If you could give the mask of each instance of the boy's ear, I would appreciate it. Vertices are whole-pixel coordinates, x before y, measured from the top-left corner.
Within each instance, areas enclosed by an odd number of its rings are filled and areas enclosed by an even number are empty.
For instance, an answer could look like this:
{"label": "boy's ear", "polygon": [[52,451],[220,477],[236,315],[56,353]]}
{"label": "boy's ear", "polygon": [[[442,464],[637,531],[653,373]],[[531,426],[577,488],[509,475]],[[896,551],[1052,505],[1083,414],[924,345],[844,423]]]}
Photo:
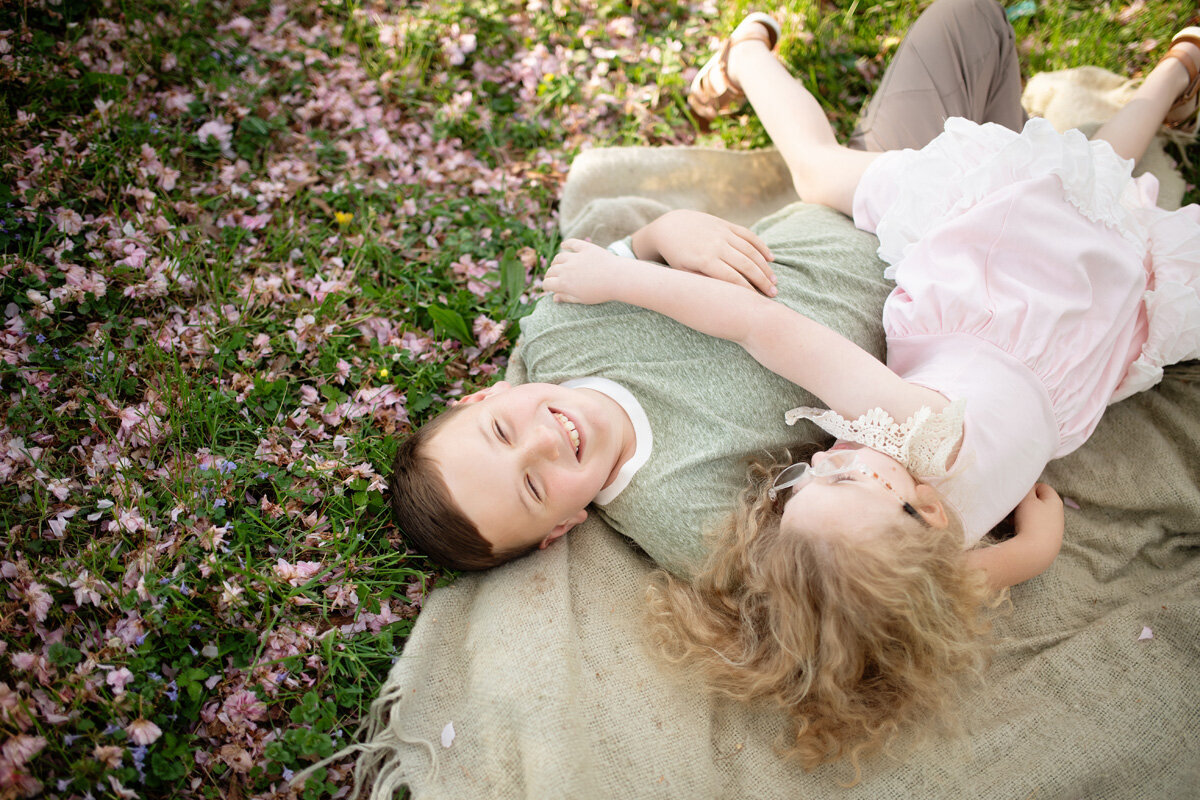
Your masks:
{"label": "boy's ear", "polygon": [[916,487],[917,510],[932,527],[938,529],[943,529],[949,526],[950,522],[942,500],[935,489],[925,484],[918,483]]}
{"label": "boy's ear", "polygon": [[543,550],[547,547],[554,541],[560,538],[578,524],[584,521],[588,515],[586,509],[580,509],[579,511],[559,524],[539,543],[538,548]]}
{"label": "boy's ear", "polygon": [[506,381],[501,381],[486,388],[460,398],[457,404],[469,404],[481,401],[494,394],[498,394],[511,389],[511,384]]}

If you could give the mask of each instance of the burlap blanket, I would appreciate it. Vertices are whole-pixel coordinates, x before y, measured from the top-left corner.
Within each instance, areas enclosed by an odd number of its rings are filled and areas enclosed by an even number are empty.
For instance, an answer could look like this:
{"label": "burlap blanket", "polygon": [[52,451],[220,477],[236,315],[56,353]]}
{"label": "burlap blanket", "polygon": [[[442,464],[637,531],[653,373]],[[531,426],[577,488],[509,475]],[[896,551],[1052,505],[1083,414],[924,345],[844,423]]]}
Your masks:
{"label": "burlap blanket", "polygon": [[[1172,367],[1160,387],[1114,406],[1084,449],[1050,466],[1044,478],[1070,500],[1063,551],[1048,572],[1012,590],[1012,611],[998,621],[999,643],[987,684],[963,713],[964,731],[925,743],[902,759],[879,757],[867,762],[862,782],[849,790],[839,785],[853,773],[842,763],[807,773],[778,757],[774,744],[783,726],[779,711],[711,698],[658,665],[643,647],[640,618],[644,579],[652,565],[594,516],[555,547],[485,574],[465,576],[431,595],[375,706],[358,753],[358,778],[373,798],[389,798],[403,785],[417,798],[906,798],[1196,798],[1200,782],[1200,364]],[[609,241],[671,206],[694,206],[747,222],[793,199],[782,163],[772,151],[744,154],[683,150],[616,149],[587,151],[574,164],[562,201],[563,231]],[[1127,90],[1115,76],[1077,73],[1030,82],[1030,108],[1070,125],[1105,117]],[[1158,168],[1168,204],[1177,203],[1183,182]],[[1086,88],[1057,113],[1053,103]]]}

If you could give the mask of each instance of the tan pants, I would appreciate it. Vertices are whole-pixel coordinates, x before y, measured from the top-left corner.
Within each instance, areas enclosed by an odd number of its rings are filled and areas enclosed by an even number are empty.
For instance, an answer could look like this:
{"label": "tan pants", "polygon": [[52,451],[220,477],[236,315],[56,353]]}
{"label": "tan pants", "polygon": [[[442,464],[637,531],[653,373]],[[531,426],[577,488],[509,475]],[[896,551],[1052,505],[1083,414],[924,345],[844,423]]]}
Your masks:
{"label": "tan pants", "polygon": [[1019,131],[1027,118],[1019,102],[1022,88],[1013,31],[1000,5],[994,0],[938,0],[922,13],[905,37],[859,121],[849,146],[857,150],[876,151],[922,147],[943,131],[944,121],[951,116],[964,117],[976,122],[994,122]]}

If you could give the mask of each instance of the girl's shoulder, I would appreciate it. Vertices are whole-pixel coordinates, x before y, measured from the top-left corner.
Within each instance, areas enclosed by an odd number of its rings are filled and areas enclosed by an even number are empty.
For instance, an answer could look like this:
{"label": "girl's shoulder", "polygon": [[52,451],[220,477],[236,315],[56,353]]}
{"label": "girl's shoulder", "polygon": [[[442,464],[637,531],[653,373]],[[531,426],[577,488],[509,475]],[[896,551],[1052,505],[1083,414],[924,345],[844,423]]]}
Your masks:
{"label": "girl's shoulder", "polygon": [[808,420],[838,439],[864,445],[896,459],[915,475],[923,477],[943,476],[952,466],[962,443],[966,400],[960,399],[948,404],[943,401],[939,410],[924,405],[901,423],[884,409],[877,407],[854,419],[846,419],[835,411],[810,407],[798,407],[787,412],[785,418],[789,426],[802,419]]}

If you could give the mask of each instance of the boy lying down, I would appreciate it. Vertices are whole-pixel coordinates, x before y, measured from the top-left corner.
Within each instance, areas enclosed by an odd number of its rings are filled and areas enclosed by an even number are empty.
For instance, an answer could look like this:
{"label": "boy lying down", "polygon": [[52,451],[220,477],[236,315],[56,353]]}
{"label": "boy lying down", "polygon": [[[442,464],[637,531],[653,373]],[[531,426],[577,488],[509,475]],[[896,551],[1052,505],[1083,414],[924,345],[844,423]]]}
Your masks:
{"label": "boy lying down", "polygon": [[[411,547],[444,566],[468,570],[486,569],[550,544],[587,517],[589,507],[644,549],[658,564],[683,577],[692,573],[703,557],[703,533],[728,512],[745,481],[745,459],[818,443],[825,435],[814,427],[786,426],[783,410],[816,402],[809,394],[758,365],[736,344],[702,335],[657,314],[621,304],[578,306],[544,301],[522,323],[522,336],[504,381],[468,396],[400,443],[389,487],[394,517]],[[873,237],[857,231],[845,217],[826,208],[799,203],[786,207],[749,230],[697,211],[670,211],[613,246],[614,252],[706,274],[761,291],[845,335],[874,354],[882,356],[881,307],[889,291]]]}

